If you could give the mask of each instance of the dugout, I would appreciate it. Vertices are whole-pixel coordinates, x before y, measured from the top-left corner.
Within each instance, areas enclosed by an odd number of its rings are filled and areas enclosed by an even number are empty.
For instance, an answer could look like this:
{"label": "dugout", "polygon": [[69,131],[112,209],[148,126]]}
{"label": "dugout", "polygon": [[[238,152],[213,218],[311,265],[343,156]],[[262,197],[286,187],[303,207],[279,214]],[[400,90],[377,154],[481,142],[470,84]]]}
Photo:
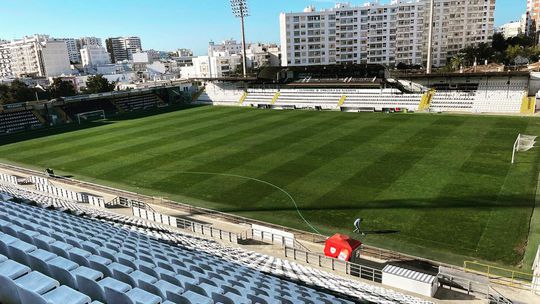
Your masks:
{"label": "dugout", "polygon": [[348,236],[343,234],[335,234],[326,240],[325,246],[324,250],[325,256],[338,259],[344,261],[350,261],[356,257],[360,249],[362,244],[360,241],[352,239]]}

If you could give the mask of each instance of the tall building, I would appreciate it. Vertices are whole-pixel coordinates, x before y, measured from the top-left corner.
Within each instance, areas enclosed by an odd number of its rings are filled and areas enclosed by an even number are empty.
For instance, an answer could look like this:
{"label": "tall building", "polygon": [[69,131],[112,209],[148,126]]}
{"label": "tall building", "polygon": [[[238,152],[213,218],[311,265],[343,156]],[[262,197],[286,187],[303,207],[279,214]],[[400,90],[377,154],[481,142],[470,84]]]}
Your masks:
{"label": "tall building", "polygon": [[9,41],[3,40],[0,39],[0,78],[4,78],[7,77],[12,76],[11,63],[11,57],[10,52],[8,46],[9,45]]}
{"label": "tall building", "polygon": [[110,55],[104,47],[97,45],[87,45],[82,47],[80,51],[82,63],[83,67],[94,67],[111,63],[110,59]]}
{"label": "tall building", "polygon": [[526,17],[526,34],[531,36],[535,34],[539,30],[540,26],[540,0],[527,0]]}
{"label": "tall building", "polygon": [[10,70],[11,74],[6,76],[22,77],[24,76],[47,77],[53,77],[71,73],[69,55],[67,45],[64,40],[53,39],[44,35],[34,35],[2,44],[2,49],[7,49],[9,53],[9,60],[5,62],[0,62],[0,71],[5,71]]}
{"label": "tall building", "polygon": [[[435,0],[434,28],[433,39],[433,61],[435,66],[441,66],[446,64],[446,59],[456,54],[462,49],[471,45],[476,45],[480,43],[490,43],[494,32],[494,20],[495,0],[471,0],[467,1],[445,0]],[[426,29],[424,32],[424,40],[427,42],[427,28],[429,24],[429,1],[425,0],[425,10],[424,25]],[[427,60],[427,43],[424,44],[423,52],[424,62]]]}
{"label": "tall building", "polygon": [[[429,0],[393,0],[390,4],[367,3],[362,6],[352,6],[346,3],[336,4],[334,8],[318,11],[312,5],[300,13],[281,13],[280,18],[282,65],[317,65],[350,63],[411,64],[425,64],[427,57],[427,30],[429,19]],[[436,0],[435,9],[434,52],[433,57],[435,66],[445,65],[447,57],[468,45],[490,41],[493,31],[494,0],[471,0],[467,1],[445,0]]]}
{"label": "tall building", "polygon": [[142,51],[141,41],[139,37],[117,37],[106,39],[106,46],[107,50],[111,55],[111,61],[114,63],[125,60],[132,60],[132,54]]}
{"label": "tall building", "polygon": [[57,40],[65,42],[67,46],[69,58],[70,62],[75,63],[80,63],[81,61],[79,49],[77,45],[76,39],[72,38],[61,38],[57,39]]}

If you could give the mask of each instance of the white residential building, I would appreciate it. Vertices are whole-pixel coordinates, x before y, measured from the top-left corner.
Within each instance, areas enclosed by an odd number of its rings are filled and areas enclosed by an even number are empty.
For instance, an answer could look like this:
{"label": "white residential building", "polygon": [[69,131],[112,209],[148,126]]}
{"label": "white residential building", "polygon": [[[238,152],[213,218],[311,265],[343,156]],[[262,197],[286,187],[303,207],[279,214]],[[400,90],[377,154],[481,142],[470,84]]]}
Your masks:
{"label": "white residential building", "polygon": [[4,62],[0,62],[0,71],[12,71],[10,76],[19,77],[29,76],[46,77],[52,77],[71,73],[69,55],[66,43],[64,41],[50,38],[44,35],[36,35],[9,42],[2,45],[3,52],[9,52],[9,60]]}
{"label": "white residential building", "polygon": [[240,71],[242,68],[242,57],[236,54],[232,55],[226,52],[214,52],[214,56],[201,56],[193,58],[193,62],[194,72],[196,74],[190,77],[213,77],[211,78],[229,76],[234,73]]}
{"label": "white residential building", "polygon": [[[312,5],[300,13],[284,13],[280,14],[281,57],[282,65],[318,65],[352,63],[369,63],[392,64],[401,62],[408,64],[424,64],[427,58],[427,33],[429,6],[429,0],[394,0],[387,4],[381,4],[377,1],[359,6],[341,3],[336,4],[334,8],[318,11]],[[493,31],[494,0],[474,0],[466,1],[444,0],[435,0],[434,66],[444,65],[448,56],[469,45],[490,41]]]}
{"label": "white residential building", "polygon": [[134,53],[132,56],[133,63],[150,63],[151,61],[148,52],[136,52],[138,53]]}
{"label": "white residential building", "polygon": [[236,54],[241,55],[242,53],[242,44],[237,42],[236,40],[230,39],[231,40],[226,40],[224,41],[220,44],[215,44],[212,40],[209,44],[208,51],[208,56],[214,56],[214,53],[222,53],[226,52],[231,55],[235,55]]}
{"label": "white residential building", "polygon": [[125,60],[132,60],[132,54],[142,51],[141,41],[139,37],[116,37],[106,39],[106,46],[107,50],[111,55],[111,59],[113,63]]}
{"label": "white residential building", "polygon": [[110,55],[103,46],[95,45],[87,45],[82,47],[80,51],[81,59],[83,67],[94,67],[102,65],[111,64]]}
{"label": "white residential building", "polygon": [[514,21],[501,25],[499,29],[499,30],[503,35],[506,38],[510,38],[515,37],[522,33],[522,22],[518,21]]}
{"label": "white residential building", "polygon": [[246,56],[248,61],[248,66],[255,68],[261,68],[267,66],[280,66],[281,62],[280,57],[280,49],[278,45],[272,44],[264,44],[259,43],[255,44],[250,44],[246,52]]}
{"label": "white residential building", "polygon": [[75,63],[81,63],[79,48],[77,47],[77,43],[76,39],[72,38],[60,38],[56,40],[64,41],[66,43],[70,62]]}

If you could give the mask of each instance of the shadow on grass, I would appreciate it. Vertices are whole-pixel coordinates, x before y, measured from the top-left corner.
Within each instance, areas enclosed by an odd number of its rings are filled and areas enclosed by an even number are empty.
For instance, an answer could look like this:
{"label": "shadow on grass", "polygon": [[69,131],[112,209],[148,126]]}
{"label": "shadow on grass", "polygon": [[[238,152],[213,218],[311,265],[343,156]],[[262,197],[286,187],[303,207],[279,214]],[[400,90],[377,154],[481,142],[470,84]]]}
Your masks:
{"label": "shadow on grass", "polygon": [[177,105],[160,108],[156,108],[150,110],[122,113],[109,117],[105,120],[90,121],[80,124],[73,123],[44,128],[35,130],[5,135],[0,135],[0,145],[10,144],[39,138],[88,129],[113,124],[122,121],[148,117],[167,113],[201,107],[207,105],[194,105],[185,104],[181,105]]}
{"label": "shadow on grass", "polygon": [[[299,203],[299,210],[303,212],[334,211],[361,210],[409,209],[470,209],[476,211],[489,211],[493,208],[534,208],[534,198],[526,195],[504,196],[487,196],[440,197],[435,199],[403,199],[385,200],[363,201],[352,201],[345,204],[334,204],[330,203],[314,207],[310,206],[303,207]],[[246,204],[245,206],[232,206],[228,208],[219,208],[220,212],[240,213],[245,212],[297,212],[296,208],[292,204],[288,206],[272,204],[269,203],[259,207],[250,206]],[[388,233],[397,233],[394,230],[377,231],[381,234]]]}

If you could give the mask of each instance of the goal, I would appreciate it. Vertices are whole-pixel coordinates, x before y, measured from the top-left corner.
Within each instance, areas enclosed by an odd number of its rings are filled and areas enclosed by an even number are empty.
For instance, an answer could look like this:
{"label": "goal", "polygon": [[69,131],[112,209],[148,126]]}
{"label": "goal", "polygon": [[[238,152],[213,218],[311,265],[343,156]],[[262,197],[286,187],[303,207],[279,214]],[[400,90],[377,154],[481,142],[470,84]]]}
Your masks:
{"label": "goal", "polygon": [[528,151],[534,147],[535,145],[537,136],[518,134],[518,136],[515,142],[513,147],[511,163],[514,164],[515,162],[515,158],[516,152],[521,152]]}
{"label": "goal", "polygon": [[77,114],[77,119],[79,124],[81,124],[81,122],[99,119],[104,119],[106,118],[104,110],[94,110],[96,111],[92,111],[80,113]]}

